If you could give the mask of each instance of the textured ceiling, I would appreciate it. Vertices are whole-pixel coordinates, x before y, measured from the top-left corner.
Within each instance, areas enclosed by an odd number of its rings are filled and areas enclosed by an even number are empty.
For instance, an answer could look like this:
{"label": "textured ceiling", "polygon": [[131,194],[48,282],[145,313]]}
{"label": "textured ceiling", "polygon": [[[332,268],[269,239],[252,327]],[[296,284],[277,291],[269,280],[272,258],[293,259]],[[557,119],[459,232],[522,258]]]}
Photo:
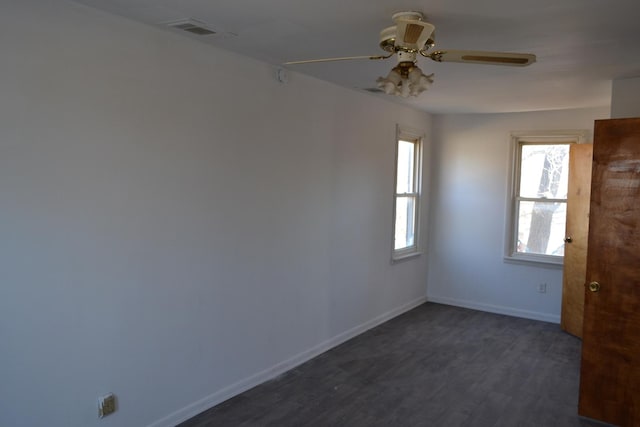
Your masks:
{"label": "textured ceiling", "polygon": [[[437,63],[425,58],[418,59],[425,74],[435,73],[435,81],[432,87],[417,98],[396,99],[423,110],[435,113],[468,112],[508,112],[606,106],[610,104],[611,80],[640,76],[640,2],[636,0],[462,0],[402,1],[380,0],[209,0],[74,0],[79,3],[124,16],[141,23],[153,25],[184,18],[198,19],[219,32],[216,36],[194,37],[194,42],[204,42],[278,65],[285,61],[338,56],[382,54],[377,44],[380,29],[392,25],[390,18],[396,11],[413,10],[423,12],[436,27],[436,48],[486,50],[535,53],[538,61],[525,68],[453,63]],[[288,66],[292,70],[356,90],[374,88],[376,77],[384,75],[395,65],[395,58],[384,61],[354,61]],[[387,97],[383,93],[372,96]]]}

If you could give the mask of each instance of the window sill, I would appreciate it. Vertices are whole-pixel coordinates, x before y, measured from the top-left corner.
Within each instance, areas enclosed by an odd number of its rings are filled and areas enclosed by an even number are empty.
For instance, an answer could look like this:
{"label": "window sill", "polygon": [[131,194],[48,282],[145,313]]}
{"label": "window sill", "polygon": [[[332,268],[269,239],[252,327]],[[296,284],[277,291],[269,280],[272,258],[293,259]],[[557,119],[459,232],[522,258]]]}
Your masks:
{"label": "window sill", "polygon": [[408,260],[419,256],[423,254],[419,250],[418,252],[414,252],[395,255],[392,257],[391,262],[392,264]]}
{"label": "window sill", "polygon": [[544,267],[546,268],[561,269],[563,268],[563,258],[541,255],[527,255],[522,254],[518,255],[504,256],[504,262],[509,263],[525,265]]}

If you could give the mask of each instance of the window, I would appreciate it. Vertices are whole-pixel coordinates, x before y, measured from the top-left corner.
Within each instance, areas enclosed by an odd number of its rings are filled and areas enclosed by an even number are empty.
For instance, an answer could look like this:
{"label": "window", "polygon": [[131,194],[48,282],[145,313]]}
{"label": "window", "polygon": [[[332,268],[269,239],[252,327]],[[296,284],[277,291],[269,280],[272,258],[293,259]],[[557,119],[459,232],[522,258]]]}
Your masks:
{"label": "window", "polygon": [[515,153],[511,208],[511,225],[508,259],[559,264],[563,263],[569,165],[569,144],[582,142],[584,132],[559,132],[541,134],[513,135]]}
{"label": "window", "polygon": [[419,255],[419,218],[421,163],[421,145],[422,139],[420,135],[402,130],[398,128],[396,150],[396,172],[394,202],[393,245],[392,260],[397,260],[413,256]]}

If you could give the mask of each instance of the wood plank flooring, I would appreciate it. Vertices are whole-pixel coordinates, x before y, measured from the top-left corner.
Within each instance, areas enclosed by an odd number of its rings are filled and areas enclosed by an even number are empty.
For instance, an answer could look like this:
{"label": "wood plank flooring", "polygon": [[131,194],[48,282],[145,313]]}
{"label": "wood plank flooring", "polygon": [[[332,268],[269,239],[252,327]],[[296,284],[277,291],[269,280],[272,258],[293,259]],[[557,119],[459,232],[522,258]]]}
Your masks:
{"label": "wood plank flooring", "polygon": [[231,399],[183,423],[179,427],[240,426],[440,426],[535,427],[602,426],[577,416],[581,341],[561,331],[559,325],[430,303],[426,303],[347,342],[276,378]]}

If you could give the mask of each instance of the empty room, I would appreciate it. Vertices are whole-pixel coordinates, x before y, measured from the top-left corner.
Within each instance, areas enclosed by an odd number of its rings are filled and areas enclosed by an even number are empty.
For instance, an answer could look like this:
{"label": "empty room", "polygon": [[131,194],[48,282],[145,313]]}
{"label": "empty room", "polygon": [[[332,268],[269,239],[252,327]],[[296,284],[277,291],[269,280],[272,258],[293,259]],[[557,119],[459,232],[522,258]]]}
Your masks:
{"label": "empty room", "polygon": [[0,427],[413,426],[640,426],[640,251],[637,227],[640,213],[640,59],[637,24],[640,2],[628,0],[402,1],[218,0],[0,0],[0,381]]}

